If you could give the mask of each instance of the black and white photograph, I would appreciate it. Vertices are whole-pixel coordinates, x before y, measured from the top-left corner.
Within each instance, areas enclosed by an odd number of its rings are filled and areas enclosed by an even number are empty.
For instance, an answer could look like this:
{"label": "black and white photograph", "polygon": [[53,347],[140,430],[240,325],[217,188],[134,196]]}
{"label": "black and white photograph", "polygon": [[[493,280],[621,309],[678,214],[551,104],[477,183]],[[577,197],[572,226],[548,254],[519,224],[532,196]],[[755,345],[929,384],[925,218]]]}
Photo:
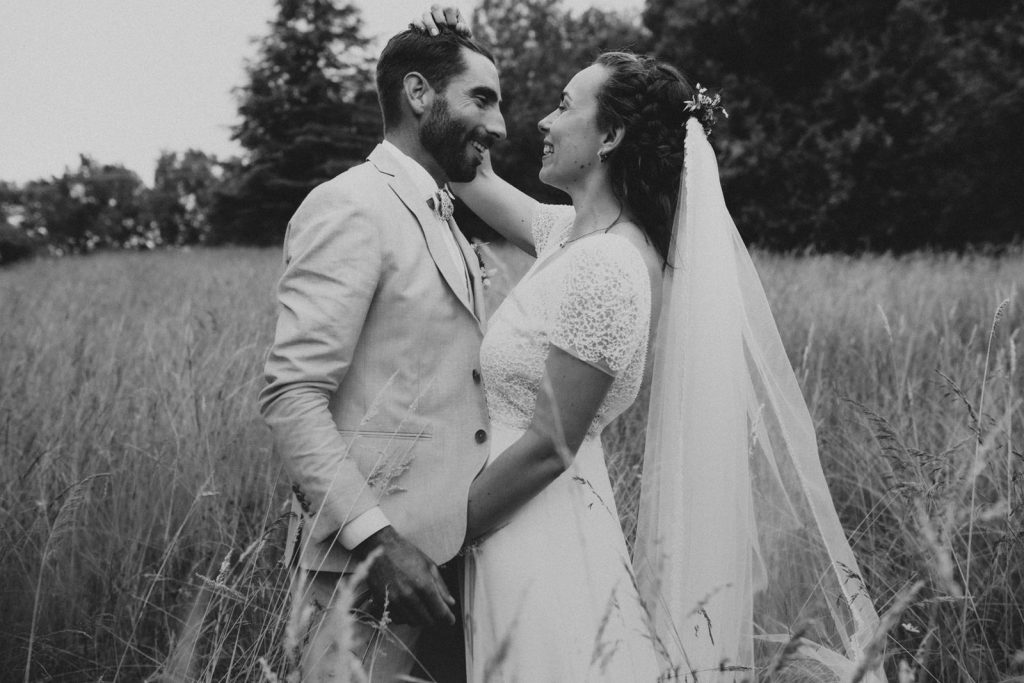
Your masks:
{"label": "black and white photograph", "polygon": [[4,0],[0,19],[0,683],[1024,683],[1024,0],[174,0]]}

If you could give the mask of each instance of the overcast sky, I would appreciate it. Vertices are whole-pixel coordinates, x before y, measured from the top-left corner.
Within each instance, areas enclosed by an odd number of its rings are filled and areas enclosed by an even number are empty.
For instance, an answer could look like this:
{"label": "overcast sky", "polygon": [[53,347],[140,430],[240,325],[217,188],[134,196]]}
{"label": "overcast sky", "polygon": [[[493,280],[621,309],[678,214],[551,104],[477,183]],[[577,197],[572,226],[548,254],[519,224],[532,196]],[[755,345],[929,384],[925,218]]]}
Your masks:
{"label": "overcast sky", "polygon": [[[273,16],[274,0],[1,0],[0,5],[0,179],[19,182],[61,174],[66,166],[77,167],[79,151],[89,154],[101,163],[122,163],[151,184],[154,165],[161,150],[183,151],[191,147],[226,157],[241,151],[229,138],[237,107],[230,90],[244,82],[243,60],[256,54],[250,38],[266,34],[266,22]],[[391,36],[431,4],[431,0],[355,0],[362,9],[368,36]],[[565,0],[566,7],[640,8],[643,0]],[[474,0],[454,1],[466,14],[475,4]]]}

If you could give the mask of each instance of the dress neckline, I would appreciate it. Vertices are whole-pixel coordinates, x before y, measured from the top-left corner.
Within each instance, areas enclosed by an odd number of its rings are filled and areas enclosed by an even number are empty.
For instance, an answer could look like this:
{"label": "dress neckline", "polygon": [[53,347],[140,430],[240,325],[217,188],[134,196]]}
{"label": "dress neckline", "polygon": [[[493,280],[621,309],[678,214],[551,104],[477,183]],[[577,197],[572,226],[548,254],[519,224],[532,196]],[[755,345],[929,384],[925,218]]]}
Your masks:
{"label": "dress neckline", "polygon": [[[559,246],[558,241],[552,242],[550,234],[545,250],[538,255],[536,260],[529,272],[525,275],[524,279],[531,278],[541,271],[547,268],[552,262],[557,261],[557,256],[562,253],[568,253],[573,246],[585,240],[580,239],[568,243],[564,246]],[[601,235],[608,236],[613,236],[629,244],[646,268],[646,262],[639,248],[628,238],[618,233],[609,232],[605,232]]]}

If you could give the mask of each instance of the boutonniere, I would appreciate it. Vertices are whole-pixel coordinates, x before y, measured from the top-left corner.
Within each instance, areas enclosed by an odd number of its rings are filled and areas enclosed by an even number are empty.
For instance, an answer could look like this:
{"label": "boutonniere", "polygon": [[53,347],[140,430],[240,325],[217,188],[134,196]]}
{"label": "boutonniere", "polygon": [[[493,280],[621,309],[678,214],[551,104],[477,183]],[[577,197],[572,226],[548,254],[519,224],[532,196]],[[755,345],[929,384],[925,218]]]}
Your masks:
{"label": "boutonniere", "polygon": [[481,275],[481,283],[484,289],[490,288],[490,273],[486,265],[483,255],[484,251],[488,248],[488,243],[477,240],[472,241],[472,247],[477,257],[479,268]]}

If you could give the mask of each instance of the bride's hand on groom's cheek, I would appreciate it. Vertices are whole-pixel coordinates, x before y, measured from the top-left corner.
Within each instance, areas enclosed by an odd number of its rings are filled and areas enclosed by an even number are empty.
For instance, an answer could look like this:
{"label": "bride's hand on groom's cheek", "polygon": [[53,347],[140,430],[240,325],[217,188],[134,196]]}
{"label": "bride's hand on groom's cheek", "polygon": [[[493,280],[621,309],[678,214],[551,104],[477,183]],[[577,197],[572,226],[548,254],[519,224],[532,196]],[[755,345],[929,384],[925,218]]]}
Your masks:
{"label": "bride's hand on groom's cheek", "polygon": [[464,36],[471,37],[471,33],[468,24],[462,16],[459,9],[451,6],[443,7],[436,5],[431,5],[429,10],[423,13],[419,19],[412,22],[413,25],[417,25],[422,29],[427,31],[433,36],[438,35],[440,27],[447,27]]}

